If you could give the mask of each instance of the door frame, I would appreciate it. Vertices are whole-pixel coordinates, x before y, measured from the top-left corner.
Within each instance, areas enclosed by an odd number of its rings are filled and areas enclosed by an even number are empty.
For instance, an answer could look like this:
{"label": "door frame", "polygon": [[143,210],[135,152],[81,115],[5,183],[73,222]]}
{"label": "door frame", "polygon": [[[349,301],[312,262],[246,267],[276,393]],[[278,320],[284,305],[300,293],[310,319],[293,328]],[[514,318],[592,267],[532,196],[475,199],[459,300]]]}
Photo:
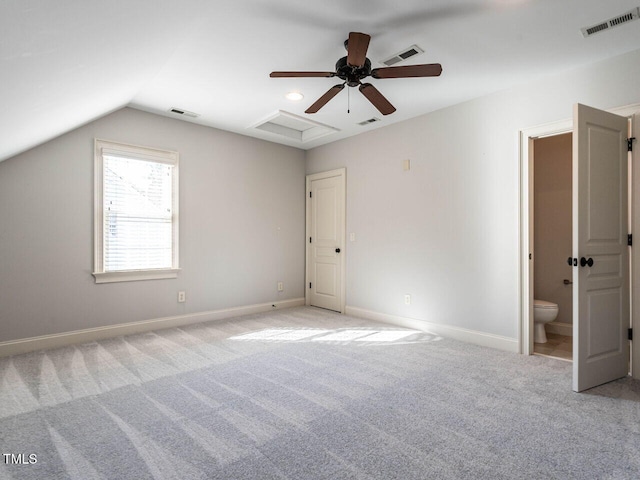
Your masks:
{"label": "door frame", "polygon": [[[533,145],[535,139],[573,132],[573,118],[519,130],[519,175],[520,179],[519,232],[519,314],[518,331],[519,353],[526,355],[533,355],[533,276],[532,261],[529,257],[533,247],[533,164],[534,156]],[[631,326],[640,336],[640,302],[633,303],[634,293],[640,298],[640,254],[633,256],[633,247],[630,253],[630,296],[632,300],[631,311]],[[634,193],[633,185],[640,184],[640,166],[633,168],[629,177],[631,197],[629,204],[629,215],[631,230],[640,242],[640,233],[634,232],[634,227],[640,227],[640,195]],[[631,370],[634,378],[640,379],[640,340],[631,343]],[[640,115],[640,103],[606,110],[611,113],[630,118],[634,115]],[[640,160],[640,136],[634,145],[632,156],[632,164]],[[640,128],[639,122],[632,122],[633,133]]]}
{"label": "door frame", "polygon": [[310,306],[310,292],[308,286],[310,281],[310,268],[311,246],[308,240],[311,235],[312,211],[310,197],[311,187],[311,183],[316,180],[334,177],[341,177],[341,181],[343,185],[343,193],[342,230],[340,262],[340,313],[345,313],[346,301],[346,224],[346,167],[333,170],[306,175],[306,213],[305,258],[305,305]]}

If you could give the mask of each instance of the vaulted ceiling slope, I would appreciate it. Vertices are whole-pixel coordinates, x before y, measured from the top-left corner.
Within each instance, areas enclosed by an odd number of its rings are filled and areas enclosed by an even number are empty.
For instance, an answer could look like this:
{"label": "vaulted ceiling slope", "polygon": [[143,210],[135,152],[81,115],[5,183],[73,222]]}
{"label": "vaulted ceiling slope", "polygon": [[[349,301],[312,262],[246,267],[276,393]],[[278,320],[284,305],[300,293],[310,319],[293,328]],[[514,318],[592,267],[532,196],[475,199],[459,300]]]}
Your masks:
{"label": "vaulted ceiling slope", "polygon": [[[0,3],[0,161],[129,104],[135,108],[306,149],[433,111],[441,108],[640,48],[640,21],[631,21],[585,38],[580,30],[638,8],[640,0],[431,0],[325,0],[321,2],[300,2],[296,0],[135,0],[7,0]],[[444,71],[439,78],[369,79],[398,110],[384,117],[354,88],[346,88],[315,115],[304,114],[305,109],[337,82],[337,78],[268,78],[273,70],[333,71],[337,59],[346,55],[343,44],[351,30],[372,35],[368,53],[373,68],[382,66],[381,61],[415,44],[425,51],[401,64],[441,63]],[[285,123],[295,135],[283,135],[255,126],[281,111],[285,112]],[[324,136],[297,138],[295,134],[308,128],[296,116],[330,127]],[[293,102],[283,96],[292,90],[304,94],[303,101]],[[196,113],[196,117],[170,113],[171,108]],[[381,121],[358,125],[375,117]]]}

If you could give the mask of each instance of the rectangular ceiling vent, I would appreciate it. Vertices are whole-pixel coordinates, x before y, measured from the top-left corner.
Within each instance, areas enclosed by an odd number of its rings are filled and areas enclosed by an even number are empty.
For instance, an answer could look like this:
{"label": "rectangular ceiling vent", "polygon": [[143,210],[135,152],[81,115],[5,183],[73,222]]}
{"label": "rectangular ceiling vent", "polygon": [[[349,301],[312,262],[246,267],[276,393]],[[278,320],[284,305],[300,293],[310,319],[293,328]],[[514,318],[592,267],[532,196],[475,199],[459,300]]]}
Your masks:
{"label": "rectangular ceiling vent", "polygon": [[340,131],[336,128],[332,127],[300,117],[285,111],[279,111],[272,115],[252,127],[269,133],[289,138],[302,143]]}
{"label": "rectangular ceiling vent", "polygon": [[602,31],[610,29],[640,18],[640,7],[637,7],[632,10],[616,17],[589,27],[581,28],[581,32],[585,38]]}
{"label": "rectangular ceiling vent", "polygon": [[179,115],[187,116],[189,117],[196,118],[200,116],[199,114],[181,109],[176,108],[172,108],[168,111],[170,112]]}
{"label": "rectangular ceiling vent", "polygon": [[372,123],[380,121],[380,119],[375,117],[369,119],[358,123],[358,125],[363,126],[365,126]]}
{"label": "rectangular ceiling vent", "polygon": [[387,66],[391,66],[397,64],[410,58],[417,55],[424,53],[424,50],[415,44],[384,60],[380,61],[380,63]]}

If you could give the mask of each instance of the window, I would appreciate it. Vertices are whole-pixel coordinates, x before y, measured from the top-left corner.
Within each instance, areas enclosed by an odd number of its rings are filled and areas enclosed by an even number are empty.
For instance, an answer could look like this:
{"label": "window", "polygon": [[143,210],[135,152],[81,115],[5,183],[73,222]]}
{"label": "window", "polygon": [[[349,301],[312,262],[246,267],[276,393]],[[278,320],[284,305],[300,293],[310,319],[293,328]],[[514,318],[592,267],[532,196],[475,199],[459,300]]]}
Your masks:
{"label": "window", "polygon": [[97,283],[167,278],[176,278],[178,271],[178,153],[174,152],[114,143],[101,140],[95,140],[95,243],[94,276]]}

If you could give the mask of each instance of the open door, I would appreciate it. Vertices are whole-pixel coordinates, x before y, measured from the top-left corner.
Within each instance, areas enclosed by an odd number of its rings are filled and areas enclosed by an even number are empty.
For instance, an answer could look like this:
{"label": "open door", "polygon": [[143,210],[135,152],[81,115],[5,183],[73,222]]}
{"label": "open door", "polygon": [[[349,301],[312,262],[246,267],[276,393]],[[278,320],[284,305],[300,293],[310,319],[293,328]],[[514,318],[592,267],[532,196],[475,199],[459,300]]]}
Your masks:
{"label": "open door", "polygon": [[630,320],[629,294],[628,209],[628,156],[627,147],[628,123],[627,118],[577,104],[574,111],[573,154],[573,285],[573,390],[578,392],[626,376],[629,371],[629,343],[627,336]]}

